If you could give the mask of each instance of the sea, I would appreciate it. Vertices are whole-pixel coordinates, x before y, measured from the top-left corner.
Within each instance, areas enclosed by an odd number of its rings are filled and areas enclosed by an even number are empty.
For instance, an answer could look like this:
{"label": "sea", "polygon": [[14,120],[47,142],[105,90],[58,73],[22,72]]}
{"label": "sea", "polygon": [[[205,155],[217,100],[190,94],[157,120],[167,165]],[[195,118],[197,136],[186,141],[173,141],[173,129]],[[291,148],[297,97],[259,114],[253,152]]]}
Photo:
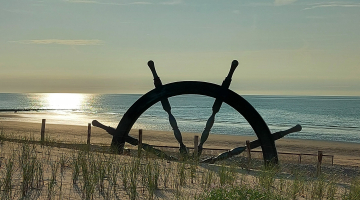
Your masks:
{"label": "sea", "polygon": [[[272,133],[290,128],[299,123],[303,128],[301,132],[292,133],[284,137],[290,138],[360,143],[360,97],[352,96],[279,96],[257,95],[245,95],[243,96],[257,111],[267,124]],[[13,93],[0,93],[0,126],[7,121],[39,122],[43,119],[52,124],[86,125],[95,119],[105,124],[116,128],[117,125],[130,106],[140,98],[143,94],[92,94],[62,93],[31,93],[27,94]],[[198,95],[182,95],[169,98],[173,114],[177,121],[179,129],[183,132],[201,133],[204,129],[207,119],[211,116],[214,98]],[[215,123],[211,130],[211,134],[255,136],[254,132],[246,120],[238,112],[224,102],[215,119]],[[141,115],[134,125],[134,129],[169,131],[172,130],[168,120],[168,116],[159,102]]]}

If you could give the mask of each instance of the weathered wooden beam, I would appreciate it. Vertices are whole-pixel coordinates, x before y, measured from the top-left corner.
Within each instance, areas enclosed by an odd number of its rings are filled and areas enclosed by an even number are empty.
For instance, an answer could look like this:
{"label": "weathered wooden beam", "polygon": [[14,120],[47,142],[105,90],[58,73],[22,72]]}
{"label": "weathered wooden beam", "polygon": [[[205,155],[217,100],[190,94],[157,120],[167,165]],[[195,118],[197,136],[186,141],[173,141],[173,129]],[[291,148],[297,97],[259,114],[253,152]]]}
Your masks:
{"label": "weathered wooden beam", "polygon": [[[226,159],[236,155],[238,155],[240,154],[247,149],[247,146],[242,146],[244,147],[238,147],[223,153],[222,153],[215,157],[211,157],[206,159],[200,162],[207,163],[214,163],[217,161]],[[275,140],[279,139],[290,133],[297,132],[301,131],[302,129],[301,125],[297,125],[289,129],[284,131],[280,131],[273,134],[272,133],[272,138]],[[250,149],[253,149],[258,147],[262,145],[261,144],[260,140],[256,140],[249,143],[248,146],[250,146]]]}

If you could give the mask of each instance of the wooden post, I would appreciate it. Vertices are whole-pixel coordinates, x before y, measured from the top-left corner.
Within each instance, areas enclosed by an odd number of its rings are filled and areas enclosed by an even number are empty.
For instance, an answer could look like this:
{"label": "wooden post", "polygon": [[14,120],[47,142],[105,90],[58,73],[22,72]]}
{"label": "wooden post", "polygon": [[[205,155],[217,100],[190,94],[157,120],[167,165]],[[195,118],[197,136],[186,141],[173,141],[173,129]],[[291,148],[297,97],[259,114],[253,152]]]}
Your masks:
{"label": "wooden post", "polygon": [[299,154],[299,164],[301,164],[301,154]]}
{"label": "wooden post", "polygon": [[45,137],[45,129],[46,119],[42,119],[41,134],[41,143],[44,143]]}
{"label": "wooden post", "polygon": [[318,151],[318,156],[317,171],[317,176],[319,176],[321,172],[321,165],[322,161],[323,153],[322,151]]}
{"label": "wooden post", "polygon": [[198,156],[198,144],[199,136],[194,136],[194,157],[197,158]]}
{"label": "wooden post", "polygon": [[138,157],[142,156],[141,155],[142,143],[142,129],[139,129],[139,133],[138,140],[139,141],[138,144]]}
{"label": "wooden post", "polygon": [[332,165],[333,167],[334,158],[333,154],[332,157]]}
{"label": "wooden post", "polygon": [[87,145],[90,145],[91,129],[91,123],[88,123],[88,130],[87,141]]}
{"label": "wooden post", "polygon": [[249,170],[250,166],[251,158],[251,154],[250,141],[248,140],[246,140],[246,145],[247,149],[246,147],[247,151],[248,163],[247,162],[248,165],[247,166]]}

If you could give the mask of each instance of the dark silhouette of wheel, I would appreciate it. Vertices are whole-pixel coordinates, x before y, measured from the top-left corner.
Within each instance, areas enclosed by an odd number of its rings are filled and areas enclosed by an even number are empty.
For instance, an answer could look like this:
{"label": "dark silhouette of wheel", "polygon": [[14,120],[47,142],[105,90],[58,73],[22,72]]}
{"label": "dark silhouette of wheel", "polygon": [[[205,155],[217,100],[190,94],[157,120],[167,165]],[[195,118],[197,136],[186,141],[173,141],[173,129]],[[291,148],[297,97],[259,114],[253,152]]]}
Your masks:
{"label": "dark silhouette of wheel", "polygon": [[209,96],[225,103],[232,107],[244,117],[250,125],[256,134],[261,146],[265,164],[278,164],[278,156],[274,140],[270,131],[267,125],[258,112],[254,109],[252,105],[239,95],[231,90],[216,84],[206,82],[194,81],[182,81],[180,82],[175,82],[159,86],[145,94],[140,98],[129,108],[120,121],[113,135],[112,144],[113,147],[123,147],[125,142],[132,127],[139,117],[148,109],[156,103],[161,101],[170,97],[188,94],[193,94]]}

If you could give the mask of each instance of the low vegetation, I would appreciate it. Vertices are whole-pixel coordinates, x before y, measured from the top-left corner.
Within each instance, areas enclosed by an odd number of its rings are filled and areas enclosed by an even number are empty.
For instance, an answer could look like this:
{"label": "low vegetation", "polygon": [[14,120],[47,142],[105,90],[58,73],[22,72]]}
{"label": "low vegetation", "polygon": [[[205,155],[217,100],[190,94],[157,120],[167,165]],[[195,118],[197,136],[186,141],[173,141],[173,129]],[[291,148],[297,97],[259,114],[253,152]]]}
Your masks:
{"label": "low vegetation", "polygon": [[261,169],[250,166],[242,167],[236,162],[229,164],[225,162],[216,165],[200,164],[195,160],[189,160],[181,162],[170,162],[152,157],[144,152],[143,157],[117,155],[106,152],[89,151],[90,148],[74,149],[59,148],[46,145],[57,141],[49,141],[42,145],[27,138],[18,139],[17,142],[7,140],[7,136],[2,131],[0,135],[1,143],[0,161],[1,165],[0,172],[0,199],[7,199],[196,199],[200,200],[235,199],[342,199],[347,200],[360,199],[360,179],[355,177],[346,179],[339,174],[334,174],[323,173],[317,177],[315,171],[301,170],[305,165],[297,165],[289,170],[289,166],[277,166],[273,168]]}

